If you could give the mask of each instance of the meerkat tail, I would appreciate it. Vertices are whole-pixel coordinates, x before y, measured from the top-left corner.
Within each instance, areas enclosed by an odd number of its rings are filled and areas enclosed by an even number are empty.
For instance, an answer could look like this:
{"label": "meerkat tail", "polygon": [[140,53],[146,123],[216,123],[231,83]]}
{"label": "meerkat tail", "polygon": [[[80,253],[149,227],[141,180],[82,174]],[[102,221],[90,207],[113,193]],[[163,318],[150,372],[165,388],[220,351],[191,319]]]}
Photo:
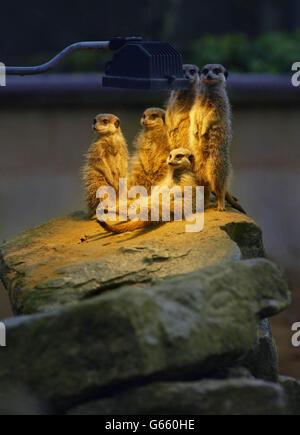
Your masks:
{"label": "meerkat tail", "polygon": [[246,212],[238,202],[233,198],[229,192],[227,192],[225,197],[227,201],[232,207],[241,212],[244,214],[246,214]]}
{"label": "meerkat tail", "polygon": [[116,234],[120,234],[134,231],[138,229],[142,229],[150,225],[151,225],[151,223],[140,220],[138,221],[129,221],[121,224],[113,225],[103,221],[98,221],[99,225],[107,231]]}

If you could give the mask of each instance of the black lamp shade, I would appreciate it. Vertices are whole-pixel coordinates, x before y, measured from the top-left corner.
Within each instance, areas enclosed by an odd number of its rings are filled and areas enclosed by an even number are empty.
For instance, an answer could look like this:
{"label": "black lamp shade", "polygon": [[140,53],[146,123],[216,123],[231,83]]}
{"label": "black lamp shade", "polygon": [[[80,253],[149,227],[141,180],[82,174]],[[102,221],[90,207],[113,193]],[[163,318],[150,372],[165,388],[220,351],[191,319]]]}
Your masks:
{"label": "black lamp shade", "polygon": [[182,66],[182,55],[168,43],[160,42],[151,42],[135,41],[126,44],[114,53],[113,60],[107,63],[103,83],[103,87],[111,87],[135,89],[148,90],[167,90],[188,88],[190,82],[184,78]]}

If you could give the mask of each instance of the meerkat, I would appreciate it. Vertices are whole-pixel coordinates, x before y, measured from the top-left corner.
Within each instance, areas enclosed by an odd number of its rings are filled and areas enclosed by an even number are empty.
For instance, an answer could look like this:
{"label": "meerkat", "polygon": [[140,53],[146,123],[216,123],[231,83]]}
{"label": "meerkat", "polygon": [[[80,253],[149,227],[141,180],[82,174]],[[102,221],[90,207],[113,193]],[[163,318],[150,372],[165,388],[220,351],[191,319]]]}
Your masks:
{"label": "meerkat", "polygon": [[93,131],[98,135],[97,140],[91,145],[87,154],[85,163],[82,170],[82,177],[85,185],[86,195],[86,201],[90,217],[95,214],[99,201],[96,196],[98,189],[102,186],[112,186],[118,193],[119,189],[119,178],[127,178],[128,158],[128,148],[120,127],[120,122],[119,118],[111,114],[100,114],[94,119],[92,127]]}
{"label": "meerkat", "polygon": [[[173,189],[179,186],[179,190],[181,193],[180,198],[176,199],[176,197],[172,198],[170,202],[170,214],[171,220],[174,220],[174,214],[176,206],[176,201],[180,201],[181,210],[183,206],[183,197],[184,199],[184,208],[195,212],[196,208],[196,177],[194,171],[194,157],[190,150],[183,148],[172,150],[167,160],[168,168],[168,172],[165,178],[157,186],[153,188],[151,197],[146,199],[141,206],[147,209],[148,221],[141,220],[135,221],[130,221],[115,225],[109,224],[108,222],[98,221],[101,226],[107,231],[112,233],[119,234],[145,228],[151,226],[159,225],[163,222],[162,215],[162,197],[154,195],[163,188]],[[151,214],[151,206],[153,206],[152,197],[153,195],[158,202],[159,210],[159,220],[154,222],[150,220]],[[184,197],[184,187],[192,187],[192,195],[186,199],[186,194]]]}
{"label": "meerkat", "polygon": [[141,124],[143,128],[137,139],[137,152],[133,160],[133,168],[129,177],[129,188],[133,186],[142,186],[146,188],[149,195],[151,192],[151,187],[157,185],[166,175],[168,170],[167,159],[169,154],[169,150],[166,127],[165,120],[165,110],[158,108],[149,108],[144,113],[141,119]]}
{"label": "meerkat", "polygon": [[186,89],[172,91],[167,105],[166,118],[166,123],[168,134],[169,145],[171,150],[183,147],[190,148],[190,137],[189,133],[190,125],[190,112],[194,104],[200,82],[200,78],[199,74],[200,70],[197,65],[187,64],[182,66],[185,78],[189,80],[189,87]]}
{"label": "meerkat", "polygon": [[216,195],[218,203],[217,211],[225,211],[225,198],[235,208],[244,213],[243,209],[234,199],[231,195],[228,190],[229,181],[232,171],[230,155],[230,147],[232,138],[231,115],[231,109],[226,89],[226,82],[228,77],[228,73],[222,65],[216,64],[208,64],[202,70],[200,76],[200,88],[190,115],[190,144],[195,157],[195,169],[198,180],[205,188],[205,206],[207,206],[209,201],[211,191]]}

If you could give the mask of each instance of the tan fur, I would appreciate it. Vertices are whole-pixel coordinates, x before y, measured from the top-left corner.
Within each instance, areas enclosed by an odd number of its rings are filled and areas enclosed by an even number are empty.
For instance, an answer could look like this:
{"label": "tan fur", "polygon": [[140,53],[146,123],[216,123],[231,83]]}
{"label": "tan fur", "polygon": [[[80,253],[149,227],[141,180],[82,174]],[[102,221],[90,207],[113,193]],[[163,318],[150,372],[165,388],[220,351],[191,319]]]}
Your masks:
{"label": "tan fur", "polygon": [[188,89],[178,90],[172,91],[170,98],[167,104],[166,119],[168,134],[169,145],[171,150],[182,147],[186,148],[190,148],[189,140],[190,141],[189,133],[190,125],[190,112],[193,106],[199,86],[199,68],[195,65],[188,64],[183,66],[184,77],[189,80],[190,84]]}
{"label": "tan fur", "polygon": [[86,195],[86,202],[90,216],[94,216],[100,200],[96,198],[96,193],[101,186],[113,186],[117,193],[119,190],[119,178],[127,178],[128,156],[127,144],[120,128],[120,120],[115,115],[109,114],[101,114],[96,117],[93,124],[93,129],[98,136],[96,141],[91,145],[87,154],[85,163],[82,169],[82,177],[85,185]]}
{"label": "tan fur", "polygon": [[141,122],[143,129],[139,135],[136,142],[137,151],[133,159],[133,168],[129,177],[129,188],[133,186],[145,186],[149,195],[151,192],[151,187],[157,185],[166,175],[168,170],[168,166],[166,161],[169,154],[169,150],[165,120],[165,112],[163,109],[155,108],[149,108],[144,113]]}
{"label": "tan fur", "polygon": [[[169,168],[167,176],[161,182],[152,192],[154,196],[154,192],[163,187],[167,187],[171,189],[175,187],[179,187],[183,195],[185,186],[189,186],[193,187],[192,204],[190,204],[192,210],[195,212],[196,200],[196,179],[193,168],[194,164],[194,158],[190,151],[186,149],[177,149],[172,151],[168,159],[168,164]],[[153,222],[150,220],[151,214],[152,197],[145,199],[143,207],[147,208],[148,221],[139,220],[137,221],[130,221],[115,225],[105,222],[98,222],[106,231],[118,234],[144,228],[162,223],[162,198],[159,196],[159,206],[160,214],[158,222]],[[171,220],[174,220],[175,202],[174,197],[170,202]],[[180,207],[183,207],[183,201],[180,199]]]}
{"label": "tan fur", "polygon": [[190,129],[190,140],[191,148],[195,156],[195,169],[199,184],[204,185],[205,189],[205,206],[207,206],[209,201],[211,191],[213,191],[217,198],[219,211],[225,211],[225,197],[236,208],[243,212],[242,208],[232,197],[228,191],[229,180],[232,171],[230,153],[230,147],[232,138],[231,115],[231,110],[229,101],[226,90],[226,79],[228,74],[222,65],[208,65],[203,68],[201,75],[201,85],[190,115],[191,122]]}

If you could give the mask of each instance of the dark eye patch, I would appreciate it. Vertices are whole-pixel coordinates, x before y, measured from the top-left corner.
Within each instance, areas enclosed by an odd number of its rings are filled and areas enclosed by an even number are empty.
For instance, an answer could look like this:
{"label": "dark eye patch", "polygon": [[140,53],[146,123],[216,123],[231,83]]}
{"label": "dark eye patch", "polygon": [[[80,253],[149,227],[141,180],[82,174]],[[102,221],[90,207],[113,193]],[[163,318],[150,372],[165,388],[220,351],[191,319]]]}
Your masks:
{"label": "dark eye patch", "polygon": [[195,69],[191,69],[190,72],[191,75],[195,75],[196,74],[196,70]]}
{"label": "dark eye patch", "polygon": [[103,122],[103,124],[107,125],[109,122],[107,119],[105,119],[101,122]]}
{"label": "dark eye patch", "polygon": [[219,75],[221,72],[222,71],[218,68],[216,68],[213,70],[214,74]]}
{"label": "dark eye patch", "polygon": [[180,159],[184,157],[185,156],[181,154],[177,154],[179,155],[176,155],[176,159]]}
{"label": "dark eye patch", "polygon": [[156,114],[152,114],[151,117],[151,119],[157,119],[158,117],[158,115]]}
{"label": "dark eye patch", "polygon": [[209,71],[206,67],[202,72],[204,75],[207,75]]}

